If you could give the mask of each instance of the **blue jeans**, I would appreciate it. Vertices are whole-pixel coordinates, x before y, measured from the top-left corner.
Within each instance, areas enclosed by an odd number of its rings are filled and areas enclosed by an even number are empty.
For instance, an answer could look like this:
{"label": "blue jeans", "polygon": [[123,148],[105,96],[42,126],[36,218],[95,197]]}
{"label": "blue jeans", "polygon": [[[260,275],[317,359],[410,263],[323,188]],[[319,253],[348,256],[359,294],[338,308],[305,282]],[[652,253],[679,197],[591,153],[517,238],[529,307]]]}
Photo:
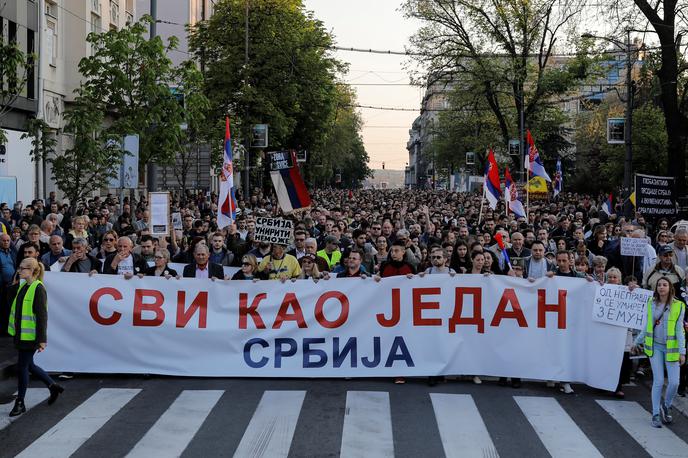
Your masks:
{"label": "blue jeans", "polygon": [[678,361],[674,362],[666,362],[666,345],[655,343],[653,344],[654,350],[653,354],[650,360],[653,376],[652,395],[652,405],[653,415],[659,415],[661,398],[664,382],[664,367],[666,367],[668,384],[665,396],[665,406],[670,407],[678,389],[680,365]]}
{"label": "blue jeans", "polygon": [[29,372],[45,383],[48,387],[54,383],[53,379],[41,368],[33,363],[33,357],[36,350],[26,351],[19,350],[18,355],[18,361],[17,365],[18,375],[18,399],[24,400],[29,381]]}

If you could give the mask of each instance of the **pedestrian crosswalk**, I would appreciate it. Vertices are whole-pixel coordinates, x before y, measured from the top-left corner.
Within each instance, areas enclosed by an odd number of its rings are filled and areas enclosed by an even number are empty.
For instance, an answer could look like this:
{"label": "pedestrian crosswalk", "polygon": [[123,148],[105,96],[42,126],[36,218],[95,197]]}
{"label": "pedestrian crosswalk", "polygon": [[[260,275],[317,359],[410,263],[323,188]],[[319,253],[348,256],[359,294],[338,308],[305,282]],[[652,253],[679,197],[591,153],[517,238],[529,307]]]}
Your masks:
{"label": "pedestrian crosswalk", "polygon": [[[408,418],[395,417],[395,399],[386,391],[348,391],[342,406],[317,405],[338,415],[337,433],[328,438],[314,437],[308,440],[334,442],[335,452],[321,454],[371,458],[409,455],[399,448],[399,435],[422,428],[434,431],[438,453],[450,457],[493,457],[519,455],[504,445],[503,430],[495,429],[494,403],[478,402],[471,394],[427,393],[428,412],[435,418],[414,418],[418,425],[403,425]],[[127,447],[127,457],[171,457],[201,454],[188,452],[195,438],[205,427],[216,428],[211,423],[219,419],[218,411],[231,405],[220,400],[234,395],[233,391],[193,389],[175,393],[155,417]],[[309,392],[301,390],[270,390],[263,393],[246,413],[246,424],[223,424],[221,428],[240,428],[243,433],[231,449],[219,451],[213,455],[233,454],[237,457],[284,457],[298,455],[294,450],[297,432],[309,433],[308,416],[303,414],[309,403],[323,401],[309,398]],[[144,390],[127,388],[101,388],[75,406],[65,415],[46,425],[19,450],[10,454],[22,457],[68,457],[75,453],[117,417],[134,412]],[[589,436],[590,426],[581,427],[576,420],[581,415],[566,410],[572,406],[553,397],[537,396],[506,396],[505,402],[513,403],[515,415],[508,420],[530,426],[526,431],[546,454],[556,457],[598,457],[608,455],[611,451],[600,449],[600,436]],[[599,412],[596,421],[614,423],[622,437],[616,443],[632,441],[637,450],[643,449],[651,457],[688,457],[688,443],[670,428],[654,429],[649,426],[650,413],[637,402],[609,400],[588,401]],[[0,442],[3,432],[12,431],[11,421],[16,421],[16,428],[35,427],[32,418],[55,411],[44,406],[48,395],[46,389],[29,389],[25,400],[28,412],[15,420],[7,417],[12,404],[0,405]],[[204,456],[213,444],[204,443]],[[0,455],[5,457],[5,450],[0,449]],[[218,440],[224,448],[228,444]],[[61,398],[62,405],[69,401]],[[436,456],[428,450],[428,456]]]}

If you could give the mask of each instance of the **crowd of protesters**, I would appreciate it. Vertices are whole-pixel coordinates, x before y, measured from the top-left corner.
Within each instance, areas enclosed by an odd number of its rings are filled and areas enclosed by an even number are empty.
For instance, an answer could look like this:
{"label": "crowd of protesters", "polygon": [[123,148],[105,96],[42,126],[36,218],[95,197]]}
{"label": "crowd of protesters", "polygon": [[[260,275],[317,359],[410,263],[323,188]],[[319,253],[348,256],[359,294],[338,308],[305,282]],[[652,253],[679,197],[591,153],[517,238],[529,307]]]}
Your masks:
{"label": "crowd of protesters", "polygon": [[[111,195],[90,199],[74,208],[57,200],[53,193],[47,200],[35,200],[29,205],[0,206],[0,289],[2,304],[1,329],[6,329],[8,301],[17,282],[16,267],[27,257],[37,258],[47,269],[95,274],[145,275],[255,281],[371,277],[375,280],[395,275],[456,274],[512,275],[531,280],[548,276],[585,277],[592,281],[641,286],[655,291],[660,280],[668,278],[677,299],[685,303],[686,273],[688,266],[688,222],[665,219],[647,220],[640,214],[624,217],[621,203],[615,207],[618,214],[609,215],[601,210],[605,197],[563,193],[551,201],[531,201],[527,219],[507,212],[502,201],[495,211],[482,204],[480,194],[424,190],[317,190],[312,196],[313,206],[288,216],[294,221],[293,243],[287,246],[254,241],[257,216],[282,216],[274,197],[257,192],[247,201],[239,200],[235,224],[218,230],[216,196],[203,193],[172,196],[172,208],[179,225],[166,237],[152,237],[150,229],[150,215],[145,195],[136,200],[125,198],[121,204]],[[622,256],[621,237],[646,238],[648,242],[644,256]],[[632,368],[627,356],[636,347],[630,334],[616,396],[623,397],[622,384],[629,382]],[[683,365],[678,393],[685,397],[687,373]],[[506,247],[508,261],[496,241],[501,238]],[[561,383],[562,392],[573,393],[569,383]],[[173,269],[172,263],[185,264],[181,270]],[[235,267],[231,276],[222,267]],[[513,379],[512,386],[520,386],[520,380]]]}

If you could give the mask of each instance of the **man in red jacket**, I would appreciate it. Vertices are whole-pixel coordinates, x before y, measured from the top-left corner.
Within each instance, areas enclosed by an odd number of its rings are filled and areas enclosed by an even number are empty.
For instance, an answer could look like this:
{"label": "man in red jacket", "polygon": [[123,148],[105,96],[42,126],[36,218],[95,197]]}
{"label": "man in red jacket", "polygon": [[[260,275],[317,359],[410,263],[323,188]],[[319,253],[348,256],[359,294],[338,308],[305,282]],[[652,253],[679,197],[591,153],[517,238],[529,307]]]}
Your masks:
{"label": "man in red jacket", "polygon": [[400,241],[395,241],[390,248],[390,260],[385,261],[381,264],[379,272],[379,277],[376,279],[400,275],[414,275],[416,272],[414,267],[409,263],[404,260],[406,249],[404,242]]}

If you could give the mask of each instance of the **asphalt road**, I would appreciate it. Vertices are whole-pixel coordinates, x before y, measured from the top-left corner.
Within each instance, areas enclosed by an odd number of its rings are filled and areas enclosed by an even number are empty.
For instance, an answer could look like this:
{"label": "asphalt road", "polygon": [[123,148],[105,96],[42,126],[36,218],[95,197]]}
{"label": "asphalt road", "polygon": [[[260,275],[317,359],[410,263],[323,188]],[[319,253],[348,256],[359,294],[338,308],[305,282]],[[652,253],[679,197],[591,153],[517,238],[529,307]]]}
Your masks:
{"label": "asphalt road", "polygon": [[[173,456],[202,457],[230,456],[263,457],[389,456],[410,457],[470,456],[492,457],[601,456],[641,457],[652,456],[688,457],[688,419],[674,411],[675,423],[659,430],[650,427],[650,392],[643,386],[626,386],[627,400],[619,401],[599,391],[576,385],[574,395],[565,395],[540,383],[526,383],[518,390],[488,381],[479,386],[467,381],[448,381],[429,388],[424,379],[414,379],[401,386],[384,379],[335,380],[209,379],[78,376],[62,383],[67,390],[54,406],[46,406],[47,390],[34,383],[27,397],[29,411],[10,424],[7,414],[12,404],[0,404],[0,456],[46,457],[51,456],[99,457],[124,456],[162,457]],[[7,380],[0,387],[6,393],[12,388],[13,380]]]}

